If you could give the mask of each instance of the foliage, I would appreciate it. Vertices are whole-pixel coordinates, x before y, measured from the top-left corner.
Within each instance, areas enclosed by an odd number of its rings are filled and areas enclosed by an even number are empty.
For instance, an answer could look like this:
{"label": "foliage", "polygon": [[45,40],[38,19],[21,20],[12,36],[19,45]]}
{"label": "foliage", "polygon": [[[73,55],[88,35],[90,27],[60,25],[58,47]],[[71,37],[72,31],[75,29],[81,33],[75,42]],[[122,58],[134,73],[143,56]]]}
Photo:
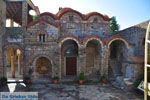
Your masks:
{"label": "foliage", "polygon": [[103,75],[102,74],[101,79],[105,79],[106,77],[107,76]]}
{"label": "foliage", "polygon": [[118,23],[117,25],[117,22],[116,17],[113,16],[111,21],[110,22],[110,28],[111,34],[113,34],[118,31],[120,27]]}
{"label": "foliage", "polygon": [[84,73],[80,73],[79,78],[79,80],[85,80],[86,78]]}
{"label": "foliage", "polygon": [[1,79],[0,77],[0,82],[7,82],[7,78],[6,77],[2,77]]}
{"label": "foliage", "polygon": [[25,75],[24,80],[31,80],[31,77],[30,76],[26,76]]}
{"label": "foliage", "polygon": [[28,72],[29,75],[32,75],[33,71],[33,69],[31,67]]}
{"label": "foliage", "polygon": [[56,80],[58,81],[59,79],[59,77],[57,76],[55,76],[51,79]]}
{"label": "foliage", "polygon": [[23,78],[24,83],[29,85],[30,83],[31,85],[31,77],[29,76],[24,76],[24,80]]}

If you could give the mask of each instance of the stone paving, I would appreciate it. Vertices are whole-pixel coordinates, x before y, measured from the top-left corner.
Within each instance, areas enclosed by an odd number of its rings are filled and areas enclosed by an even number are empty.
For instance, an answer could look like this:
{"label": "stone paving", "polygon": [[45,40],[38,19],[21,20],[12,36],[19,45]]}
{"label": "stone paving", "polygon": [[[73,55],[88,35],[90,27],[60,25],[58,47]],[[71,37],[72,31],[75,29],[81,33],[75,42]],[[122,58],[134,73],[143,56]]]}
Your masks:
{"label": "stone paving", "polygon": [[[76,83],[72,82],[73,83],[61,83],[57,84],[47,83],[34,83],[26,87],[19,83],[17,83],[16,87],[15,92],[39,92],[39,100],[143,100],[143,98],[142,94],[137,94],[134,92],[130,92],[124,91],[115,87],[114,87],[110,84],[95,83],[89,84],[80,85]],[[2,87],[4,88],[0,91],[7,92],[10,90],[6,87]]]}

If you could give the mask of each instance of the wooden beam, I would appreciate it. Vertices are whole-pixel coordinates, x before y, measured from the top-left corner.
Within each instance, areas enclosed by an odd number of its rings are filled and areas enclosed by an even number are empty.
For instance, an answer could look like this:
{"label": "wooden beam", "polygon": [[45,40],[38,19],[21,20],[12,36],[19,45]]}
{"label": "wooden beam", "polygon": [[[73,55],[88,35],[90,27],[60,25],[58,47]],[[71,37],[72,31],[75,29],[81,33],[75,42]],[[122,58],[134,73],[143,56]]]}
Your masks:
{"label": "wooden beam", "polygon": [[6,1],[12,2],[23,1],[27,1],[25,0],[7,0]]}
{"label": "wooden beam", "polygon": [[30,1],[32,0],[27,0],[28,5],[34,10],[36,10],[34,4]]}
{"label": "wooden beam", "polygon": [[148,60],[148,42],[147,41],[149,40],[150,30],[150,22],[149,22],[146,34],[145,41],[145,68],[144,66],[145,70],[144,68],[145,73],[144,74],[144,100],[147,100],[148,90],[148,78],[147,80],[148,76],[148,66],[147,68]]}
{"label": "wooden beam", "polygon": [[13,27],[14,27],[14,20],[12,18],[11,21],[10,26]]}

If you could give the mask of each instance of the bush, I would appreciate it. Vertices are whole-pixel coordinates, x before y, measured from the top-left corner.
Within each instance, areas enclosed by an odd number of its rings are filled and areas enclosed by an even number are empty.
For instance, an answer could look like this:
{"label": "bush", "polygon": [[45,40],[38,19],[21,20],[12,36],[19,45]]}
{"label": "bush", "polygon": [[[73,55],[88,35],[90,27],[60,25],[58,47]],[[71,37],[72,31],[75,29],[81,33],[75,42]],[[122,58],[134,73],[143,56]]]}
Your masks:
{"label": "bush", "polygon": [[84,73],[80,73],[79,78],[79,80],[85,80],[86,78]]}
{"label": "bush", "polygon": [[56,76],[51,79],[56,80],[57,80],[58,82],[59,78],[60,77]]}
{"label": "bush", "polygon": [[2,77],[1,79],[0,77],[0,85],[2,85],[2,86],[6,84],[7,82],[7,78],[6,77]]}
{"label": "bush", "polygon": [[31,84],[31,77],[29,76],[25,76],[23,79],[24,83],[27,84]]}

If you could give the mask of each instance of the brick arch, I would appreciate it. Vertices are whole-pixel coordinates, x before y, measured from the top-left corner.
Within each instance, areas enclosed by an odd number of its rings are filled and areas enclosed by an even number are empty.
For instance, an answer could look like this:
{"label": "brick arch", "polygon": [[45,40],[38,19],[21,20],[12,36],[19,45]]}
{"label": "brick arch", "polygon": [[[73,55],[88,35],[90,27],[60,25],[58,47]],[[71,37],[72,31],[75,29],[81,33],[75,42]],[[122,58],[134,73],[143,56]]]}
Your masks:
{"label": "brick arch", "polygon": [[110,47],[111,43],[114,41],[119,40],[123,41],[126,45],[128,47],[131,45],[136,45],[132,43],[127,39],[119,35],[116,35],[108,39],[107,44],[108,47]]}
{"label": "brick arch", "polygon": [[70,8],[62,8],[56,15],[58,18],[59,19],[65,14],[69,12],[73,12],[77,14],[82,18],[80,19],[84,19],[84,15],[81,13],[77,11]]}
{"label": "brick arch", "polygon": [[100,42],[99,43],[102,45],[100,46],[104,46],[106,43],[105,42],[100,36],[96,35],[91,35],[87,36],[85,39],[84,37],[83,44],[85,48],[87,44],[87,43],[92,40],[96,40]]}
{"label": "brick arch", "polygon": [[56,20],[57,19],[58,19],[56,15],[52,13],[48,12],[43,12],[45,13],[41,13],[40,16],[41,17],[45,16],[49,16]]}
{"label": "brick arch", "polygon": [[102,13],[95,12],[91,12],[87,14],[86,15],[86,20],[87,20],[91,17],[95,15],[97,15],[101,17],[106,21],[109,21],[113,19],[111,18],[110,18],[106,15],[100,14]]}
{"label": "brick arch", "polygon": [[80,46],[80,39],[77,37],[73,35],[66,35],[62,37],[61,37],[59,41],[59,47],[61,47],[64,42],[68,40],[72,40],[76,42],[79,48]]}
{"label": "brick arch", "polygon": [[52,22],[41,19],[37,19],[39,20],[35,20],[31,22],[28,24],[28,28],[37,24],[38,23],[45,25],[45,24],[49,24],[57,28],[60,26],[56,23],[51,21]]}

